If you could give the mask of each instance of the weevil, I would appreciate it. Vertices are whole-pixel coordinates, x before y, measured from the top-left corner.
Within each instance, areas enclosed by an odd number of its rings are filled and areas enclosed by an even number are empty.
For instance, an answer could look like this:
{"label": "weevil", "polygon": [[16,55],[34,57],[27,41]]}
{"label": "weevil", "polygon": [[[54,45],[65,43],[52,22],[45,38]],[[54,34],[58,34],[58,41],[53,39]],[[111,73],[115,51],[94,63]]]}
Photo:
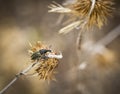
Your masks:
{"label": "weevil", "polygon": [[31,56],[31,60],[37,60],[42,59],[46,59],[49,58],[44,55],[48,52],[51,52],[51,50],[46,49],[42,49],[38,51],[33,53]]}

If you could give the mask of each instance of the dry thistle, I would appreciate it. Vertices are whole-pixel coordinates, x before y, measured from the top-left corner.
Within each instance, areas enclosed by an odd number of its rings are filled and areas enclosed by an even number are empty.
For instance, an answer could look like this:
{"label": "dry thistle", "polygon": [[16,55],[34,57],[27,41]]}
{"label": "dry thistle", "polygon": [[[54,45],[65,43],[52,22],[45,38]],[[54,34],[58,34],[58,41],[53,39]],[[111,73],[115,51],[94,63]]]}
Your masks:
{"label": "dry thistle", "polygon": [[73,19],[72,23],[67,26],[66,26],[59,31],[59,33],[67,33],[73,29],[78,27],[83,30],[89,30],[94,28],[95,27],[101,28],[103,25],[107,23],[107,18],[111,16],[112,16],[113,9],[114,11],[113,4],[114,4],[112,0],[75,0],[77,1],[71,4],[69,4],[65,6],[60,5],[56,3],[50,5],[49,8],[50,8],[49,12],[65,13],[70,15],[72,20],[72,18],[76,18],[74,19]]}
{"label": "dry thistle", "polygon": [[53,51],[45,45],[42,43],[38,41],[34,46],[31,46],[31,50],[29,51],[31,54],[31,58],[32,62],[40,62],[36,65],[38,65],[35,70],[35,74],[36,73],[39,75],[40,79],[47,80],[55,80],[54,75],[52,75],[56,73],[55,70],[59,63],[59,59],[63,57],[62,56],[61,54],[57,54],[57,53]]}
{"label": "dry thistle", "polygon": [[[31,74],[27,74],[33,69],[33,71],[35,67],[36,68],[34,74],[38,74],[40,77],[40,79],[49,80],[47,81],[51,80],[55,80],[54,76],[53,75],[55,72],[56,74],[55,69],[58,65],[59,58],[60,59],[62,58],[62,54],[60,54],[62,53],[58,54],[50,49],[45,45],[42,43],[38,41],[35,45],[36,46],[32,46],[30,42],[29,45],[31,46],[31,50],[30,48],[29,52],[31,55],[32,64],[28,66],[28,67],[17,74],[16,75],[14,79],[0,91],[0,94],[3,94],[11,85],[12,87],[12,84],[16,81],[17,81],[18,78],[24,75],[27,76]],[[32,75],[33,77],[33,74]]]}

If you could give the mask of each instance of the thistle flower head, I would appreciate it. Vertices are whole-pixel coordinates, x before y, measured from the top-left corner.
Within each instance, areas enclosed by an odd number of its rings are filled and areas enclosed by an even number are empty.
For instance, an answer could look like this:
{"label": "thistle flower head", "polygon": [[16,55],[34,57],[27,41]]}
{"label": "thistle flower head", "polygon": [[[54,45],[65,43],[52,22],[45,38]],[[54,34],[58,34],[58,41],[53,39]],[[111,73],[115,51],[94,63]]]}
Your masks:
{"label": "thistle flower head", "polygon": [[[35,70],[35,74],[36,73],[38,74],[40,79],[47,80],[55,80],[54,75],[56,73],[55,70],[59,63],[58,63],[60,58],[62,58],[62,55],[61,54],[57,54],[56,52],[52,50],[44,44],[43,43],[38,41],[33,47],[31,44],[31,48],[29,52],[30,52],[31,56],[32,62],[38,62],[37,66]],[[34,55],[34,60],[33,58]]]}
{"label": "thistle flower head", "polygon": [[[63,7],[64,6],[61,6],[62,8],[60,11],[60,4],[58,7],[58,4],[54,4],[54,8],[53,5],[50,7],[52,9],[48,12],[53,12],[66,13],[76,18],[73,23],[72,23],[69,25],[65,27],[60,30],[60,33],[68,32],[74,28],[79,27],[79,28],[85,30],[83,29],[87,29],[88,30],[94,28],[92,27],[96,27],[100,28],[105,24],[107,23],[107,18],[110,16],[112,16],[112,13],[114,9],[113,6],[114,4],[112,0],[77,0],[77,1],[71,4],[69,4]],[[70,10],[66,12],[65,10],[65,12],[63,11],[65,7],[66,10],[66,8]],[[58,9],[59,9],[59,11],[55,11]],[[79,20],[79,25],[78,23]],[[76,24],[77,21],[77,26]]]}
{"label": "thistle flower head", "polygon": [[88,21],[86,25],[89,27],[96,26],[100,28],[106,23],[107,19],[107,17],[111,16],[114,8],[113,9],[113,5],[114,3],[110,0],[78,0],[75,4],[71,5],[71,9],[74,11],[76,16],[85,17],[89,16],[88,17]]}

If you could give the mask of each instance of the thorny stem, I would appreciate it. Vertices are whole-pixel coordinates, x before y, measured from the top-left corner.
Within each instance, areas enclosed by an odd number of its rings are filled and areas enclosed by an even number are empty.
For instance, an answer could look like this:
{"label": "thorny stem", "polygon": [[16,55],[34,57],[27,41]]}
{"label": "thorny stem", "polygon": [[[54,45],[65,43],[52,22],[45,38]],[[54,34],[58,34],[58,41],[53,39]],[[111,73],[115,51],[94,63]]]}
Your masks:
{"label": "thorny stem", "polygon": [[[19,78],[23,75],[27,75],[25,74],[30,71],[34,66],[35,68],[35,64],[36,66],[39,62],[37,60],[36,62],[32,64],[22,71],[17,74],[16,75],[14,79],[0,91],[0,94],[3,94],[11,85],[12,87],[12,83],[13,85],[18,79]],[[61,59],[63,57],[61,52],[60,55],[56,55],[48,54],[47,56],[48,58],[52,58]]]}

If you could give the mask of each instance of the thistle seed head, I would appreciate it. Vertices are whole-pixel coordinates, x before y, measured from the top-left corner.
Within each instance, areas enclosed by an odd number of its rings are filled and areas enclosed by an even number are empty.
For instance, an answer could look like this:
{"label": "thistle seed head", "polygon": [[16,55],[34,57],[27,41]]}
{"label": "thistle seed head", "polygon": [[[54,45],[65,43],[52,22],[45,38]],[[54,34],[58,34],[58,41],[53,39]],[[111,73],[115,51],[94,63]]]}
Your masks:
{"label": "thistle seed head", "polygon": [[85,17],[87,18],[88,16],[88,21],[86,25],[89,29],[90,28],[94,26],[98,26],[96,27],[101,28],[105,23],[106,25],[107,19],[108,17],[112,16],[112,13],[114,9],[113,6],[114,4],[112,0],[95,0],[94,3],[95,3],[91,11],[91,12],[90,14],[90,10],[92,6],[93,0],[78,0],[74,5],[73,3],[70,7],[72,11],[73,9],[73,14],[77,16],[78,17],[83,17],[81,18]]}
{"label": "thistle seed head", "polygon": [[[70,31],[74,28],[77,28],[78,27],[83,30],[89,30],[94,28],[95,27],[99,28],[100,30],[101,28],[101,27],[107,23],[107,19],[112,16],[114,8],[114,6],[113,8],[114,2],[111,0],[77,0],[77,1],[71,4],[67,4],[66,6],[59,5],[58,7],[58,4],[51,4],[53,5],[49,8],[51,9],[50,12],[54,12],[61,13],[69,14],[71,18],[76,18],[75,20],[68,25],[63,28],[58,32],[63,33],[64,33],[64,34],[69,32]],[[70,10],[68,11],[64,11],[64,9]],[[62,8],[61,10],[60,8],[61,6]],[[76,24],[77,22],[77,26]],[[59,12],[58,10],[59,9]]]}
{"label": "thistle seed head", "polygon": [[[32,62],[39,62],[36,67],[35,69],[35,73],[37,73],[40,79],[47,80],[55,80],[54,75],[56,73],[55,70],[57,67],[59,63],[59,59],[63,57],[62,56],[60,53],[60,55],[56,53],[56,52],[52,50],[44,44],[43,43],[38,41],[34,46],[31,46],[31,48],[29,52],[31,53],[31,56],[34,56],[34,59],[32,59]],[[42,52],[42,53],[39,52],[43,51]]]}

